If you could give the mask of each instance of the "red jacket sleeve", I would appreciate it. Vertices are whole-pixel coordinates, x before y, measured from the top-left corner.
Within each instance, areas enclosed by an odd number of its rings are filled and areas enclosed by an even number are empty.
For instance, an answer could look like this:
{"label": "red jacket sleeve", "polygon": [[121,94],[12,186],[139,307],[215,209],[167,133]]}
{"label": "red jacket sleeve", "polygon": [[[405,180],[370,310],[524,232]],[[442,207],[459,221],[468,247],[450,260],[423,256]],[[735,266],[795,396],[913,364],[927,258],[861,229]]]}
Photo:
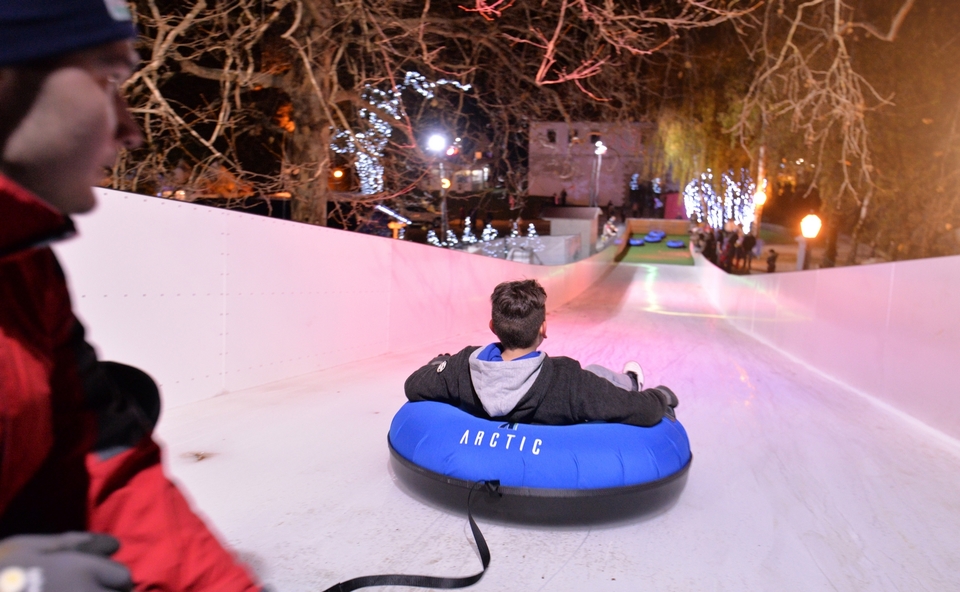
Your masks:
{"label": "red jacket sleeve", "polygon": [[124,564],[131,570],[136,590],[164,592],[253,592],[260,589],[244,567],[224,548],[199,517],[193,512],[184,496],[164,474],[161,462],[161,450],[149,436],[135,446],[105,460],[93,452],[86,458],[90,476],[89,513],[90,531],[107,533],[119,539],[121,546],[114,559]]}

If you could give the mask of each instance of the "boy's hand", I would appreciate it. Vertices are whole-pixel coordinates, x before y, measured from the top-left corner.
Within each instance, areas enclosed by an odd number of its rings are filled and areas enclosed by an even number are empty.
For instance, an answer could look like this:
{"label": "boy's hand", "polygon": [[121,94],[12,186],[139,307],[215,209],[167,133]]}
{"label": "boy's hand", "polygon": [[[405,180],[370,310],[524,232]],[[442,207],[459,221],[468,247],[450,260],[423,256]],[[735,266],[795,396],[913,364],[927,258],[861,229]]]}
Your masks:
{"label": "boy's hand", "polygon": [[675,421],[676,419],[674,408],[678,406],[679,402],[677,397],[672,390],[665,386],[661,385],[650,390],[655,390],[663,403],[665,408],[664,415]]}
{"label": "boy's hand", "polygon": [[84,532],[72,532],[55,535],[23,535],[10,537],[0,541],[0,589],[13,591],[42,590],[46,592],[86,592],[131,591],[133,586],[130,573],[126,567],[107,558],[120,547],[116,539],[107,535]]}

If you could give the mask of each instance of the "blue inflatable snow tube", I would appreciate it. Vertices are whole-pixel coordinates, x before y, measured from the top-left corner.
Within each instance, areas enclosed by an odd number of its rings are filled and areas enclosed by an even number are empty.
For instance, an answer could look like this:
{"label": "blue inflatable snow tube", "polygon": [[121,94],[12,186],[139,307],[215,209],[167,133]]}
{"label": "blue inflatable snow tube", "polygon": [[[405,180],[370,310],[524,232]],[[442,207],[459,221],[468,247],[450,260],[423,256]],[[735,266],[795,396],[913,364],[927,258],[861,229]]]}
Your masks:
{"label": "blue inflatable snow tube", "polygon": [[643,239],[635,238],[630,238],[629,241],[629,246],[642,246],[644,245],[644,241]]}
{"label": "blue inflatable snow tube", "polygon": [[680,240],[670,240],[666,242],[666,247],[676,249],[683,248],[685,245],[684,241]]}
{"label": "blue inflatable snow tube", "polygon": [[437,402],[407,402],[396,414],[391,424],[388,441],[395,458],[411,468],[452,484],[465,485],[478,481],[499,480],[504,493],[524,496],[571,497],[609,493],[626,489],[651,487],[684,475],[692,460],[687,433],[678,421],[665,419],[651,428],[600,422],[561,426],[514,424],[478,418],[451,405]]}
{"label": "blue inflatable snow tube", "polygon": [[665,235],[655,231],[652,231],[644,237],[647,242],[655,243],[659,242],[663,239]]}

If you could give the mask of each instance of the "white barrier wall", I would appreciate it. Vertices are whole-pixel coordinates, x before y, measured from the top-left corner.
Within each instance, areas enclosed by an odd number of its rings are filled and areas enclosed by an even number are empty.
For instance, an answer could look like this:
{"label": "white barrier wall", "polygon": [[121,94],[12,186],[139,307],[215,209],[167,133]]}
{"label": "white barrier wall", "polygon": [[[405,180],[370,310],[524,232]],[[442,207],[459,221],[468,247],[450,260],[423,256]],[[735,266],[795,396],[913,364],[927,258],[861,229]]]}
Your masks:
{"label": "white barrier wall", "polygon": [[875,397],[954,438],[960,438],[960,256],[766,275],[729,276],[697,255],[703,284],[714,303],[737,328],[803,361],[843,383]]}
{"label": "white barrier wall", "polygon": [[101,356],[144,368],[160,383],[168,407],[391,352],[412,349],[486,326],[489,316],[489,294],[498,282],[532,277],[546,286],[549,309],[561,306],[590,286],[607,270],[616,253],[611,248],[587,260],[560,267],[533,266],[444,250],[433,247],[108,190],[98,190],[100,204],[94,213],[76,218],[81,237],[56,247],[68,277],[76,308]]}

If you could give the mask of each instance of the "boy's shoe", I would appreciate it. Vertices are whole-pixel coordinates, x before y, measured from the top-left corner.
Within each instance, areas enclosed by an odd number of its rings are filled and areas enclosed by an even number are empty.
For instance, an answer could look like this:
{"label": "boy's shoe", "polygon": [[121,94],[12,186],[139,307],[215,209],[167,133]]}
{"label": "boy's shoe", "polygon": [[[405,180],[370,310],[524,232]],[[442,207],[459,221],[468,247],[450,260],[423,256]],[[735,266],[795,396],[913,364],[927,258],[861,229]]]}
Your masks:
{"label": "boy's shoe", "polygon": [[638,362],[634,361],[629,361],[624,365],[622,373],[630,375],[636,386],[637,391],[643,390],[643,385],[644,377],[642,369]]}

